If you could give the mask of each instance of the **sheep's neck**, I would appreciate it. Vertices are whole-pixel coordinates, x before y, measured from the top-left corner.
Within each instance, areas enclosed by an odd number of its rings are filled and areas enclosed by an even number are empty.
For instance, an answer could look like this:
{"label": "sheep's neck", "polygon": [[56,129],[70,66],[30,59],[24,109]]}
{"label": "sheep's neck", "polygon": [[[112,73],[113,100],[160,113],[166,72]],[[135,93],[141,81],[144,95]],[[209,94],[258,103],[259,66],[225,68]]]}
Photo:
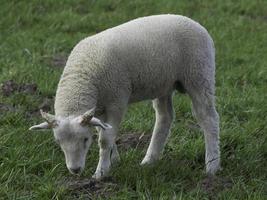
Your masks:
{"label": "sheep's neck", "polygon": [[61,116],[80,115],[92,108],[96,106],[97,100],[97,92],[93,84],[93,80],[88,77],[78,74],[72,73],[74,74],[69,74],[65,73],[62,77],[58,86],[55,102],[55,112],[57,116]]}

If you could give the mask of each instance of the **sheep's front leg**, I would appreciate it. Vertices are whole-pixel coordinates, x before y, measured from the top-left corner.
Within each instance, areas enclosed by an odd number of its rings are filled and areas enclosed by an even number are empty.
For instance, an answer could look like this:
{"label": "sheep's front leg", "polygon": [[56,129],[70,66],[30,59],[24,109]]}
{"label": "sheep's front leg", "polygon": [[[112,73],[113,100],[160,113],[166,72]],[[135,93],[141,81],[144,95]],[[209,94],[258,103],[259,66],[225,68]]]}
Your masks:
{"label": "sheep's front leg", "polygon": [[113,162],[119,159],[119,156],[115,142],[117,134],[122,117],[123,114],[122,109],[113,109],[107,111],[106,116],[107,116],[106,123],[110,124],[112,127],[111,129],[107,129],[105,130],[101,129],[99,132],[99,138],[98,142],[100,150],[99,153],[99,160],[97,168],[94,175],[93,174],[93,178],[97,179],[101,179],[101,178],[106,176],[110,170],[111,164]]}
{"label": "sheep's front leg", "polygon": [[152,136],[151,141],[146,154],[145,158],[142,160],[141,165],[153,163],[154,161],[158,160],[163,149],[165,144],[166,139],[169,133],[170,128],[173,118],[173,116],[172,95],[168,95],[168,96],[163,97],[153,100],[153,108],[155,109],[156,115],[156,120]]}
{"label": "sheep's front leg", "polygon": [[[111,164],[118,162],[120,160],[120,156],[118,151],[116,143],[115,142],[111,150],[111,154],[110,156],[111,160]],[[99,135],[103,133],[101,133],[102,129],[100,127],[96,127],[98,134]],[[102,121],[106,121],[103,119],[102,117]],[[100,140],[99,142],[99,147],[100,145]]]}

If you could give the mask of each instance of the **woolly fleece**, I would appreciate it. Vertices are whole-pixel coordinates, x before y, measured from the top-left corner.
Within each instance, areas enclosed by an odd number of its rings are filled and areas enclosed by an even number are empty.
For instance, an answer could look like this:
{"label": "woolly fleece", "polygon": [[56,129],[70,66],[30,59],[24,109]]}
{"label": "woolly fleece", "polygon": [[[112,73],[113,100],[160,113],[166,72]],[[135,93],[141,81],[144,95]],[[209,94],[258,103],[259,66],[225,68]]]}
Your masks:
{"label": "woolly fleece", "polygon": [[177,84],[183,87],[190,96],[199,91],[205,95],[214,96],[214,80],[215,72],[214,49],[213,42],[207,31],[198,23],[186,17],[177,15],[157,15],[136,19],[84,39],[78,43],[72,51],[69,57],[57,89],[55,104],[55,112],[57,116],[79,115],[96,106],[98,113],[103,112],[107,106],[119,106],[121,102],[126,102],[130,103],[148,99],[152,99],[166,95],[175,89]]}

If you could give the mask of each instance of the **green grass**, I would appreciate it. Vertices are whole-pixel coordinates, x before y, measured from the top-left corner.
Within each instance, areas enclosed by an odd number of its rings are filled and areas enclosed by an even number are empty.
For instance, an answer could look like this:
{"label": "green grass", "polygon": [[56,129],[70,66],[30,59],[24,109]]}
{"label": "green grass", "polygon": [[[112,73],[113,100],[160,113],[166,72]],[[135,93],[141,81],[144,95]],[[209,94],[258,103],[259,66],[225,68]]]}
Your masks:
{"label": "green grass", "polygon": [[[188,16],[199,22],[207,28],[215,41],[217,70],[216,74],[217,96],[217,106],[221,120],[221,145],[223,170],[218,175],[221,181],[210,190],[205,190],[201,185],[204,178],[204,147],[203,134],[198,130],[190,129],[189,124],[196,121],[191,116],[189,97],[176,94],[175,99],[176,120],[173,125],[171,134],[162,159],[155,166],[142,168],[138,165],[145,153],[145,149],[133,149],[126,152],[121,152],[122,162],[112,169],[111,175],[117,186],[107,197],[114,199],[267,199],[267,129],[266,125],[267,119],[267,45],[267,1],[263,0],[252,1],[248,0],[235,1],[231,0],[220,1],[198,0],[194,1],[160,0],[135,0],[131,1],[121,0],[81,0],[13,1],[1,1],[0,14],[0,83],[12,79],[19,83],[37,83],[39,92],[33,95],[17,92],[8,97],[0,95],[0,103],[11,105],[15,107],[16,112],[0,112],[0,199],[70,199],[75,198],[60,181],[71,177],[66,168],[63,154],[54,142],[51,131],[37,133],[27,131],[30,126],[41,121],[40,117],[26,115],[28,111],[36,110],[45,97],[54,95],[62,70],[52,66],[50,60],[56,55],[68,55],[75,44],[83,38],[140,16],[164,13],[174,13]],[[121,127],[121,133],[134,132],[151,132],[154,121],[153,110],[149,102],[143,102],[131,106]],[[97,164],[97,147],[95,144],[87,158],[87,164],[83,177],[91,176]],[[223,179],[231,182],[230,187],[224,187]],[[76,191],[79,198],[85,198],[84,193]]]}

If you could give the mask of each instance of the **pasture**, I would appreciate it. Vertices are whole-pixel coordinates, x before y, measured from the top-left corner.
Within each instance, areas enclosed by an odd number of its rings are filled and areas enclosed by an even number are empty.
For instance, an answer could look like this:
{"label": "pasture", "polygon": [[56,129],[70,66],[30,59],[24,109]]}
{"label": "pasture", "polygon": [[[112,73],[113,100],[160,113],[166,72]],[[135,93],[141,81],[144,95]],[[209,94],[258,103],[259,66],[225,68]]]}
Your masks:
{"label": "pasture", "polygon": [[[0,171],[0,199],[151,199],[267,199],[267,57],[267,0],[247,0],[236,1],[232,0],[219,1],[199,0],[194,1],[160,0],[128,0],[79,0],[75,1],[67,0],[52,1],[26,0],[19,1],[1,1],[0,12]],[[121,162],[114,166],[109,177],[101,182],[89,180],[96,167],[98,159],[98,149],[96,141],[87,156],[86,168],[81,177],[72,176],[66,168],[63,154],[53,138],[52,131],[34,132],[27,131],[29,127],[41,121],[39,109],[53,113],[53,105],[56,88],[66,60],[74,45],[83,38],[138,17],[163,13],[183,14],[197,21],[207,29],[215,42],[216,52],[216,94],[217,109],[220,116],[221,157],[223,170],[214,178],[206,177],[204,171],[204,160],[205,154],[203,134],[191,113],[191,103],[186,95],[176,93],[174,97],[175,116],[170,135],[161,160],[153,166],[141,167],[139,164],[144,156],[153,127],[155,118],[151,102],[147,101],[131,105],[121,126],[118,144],[121,157]]]}

